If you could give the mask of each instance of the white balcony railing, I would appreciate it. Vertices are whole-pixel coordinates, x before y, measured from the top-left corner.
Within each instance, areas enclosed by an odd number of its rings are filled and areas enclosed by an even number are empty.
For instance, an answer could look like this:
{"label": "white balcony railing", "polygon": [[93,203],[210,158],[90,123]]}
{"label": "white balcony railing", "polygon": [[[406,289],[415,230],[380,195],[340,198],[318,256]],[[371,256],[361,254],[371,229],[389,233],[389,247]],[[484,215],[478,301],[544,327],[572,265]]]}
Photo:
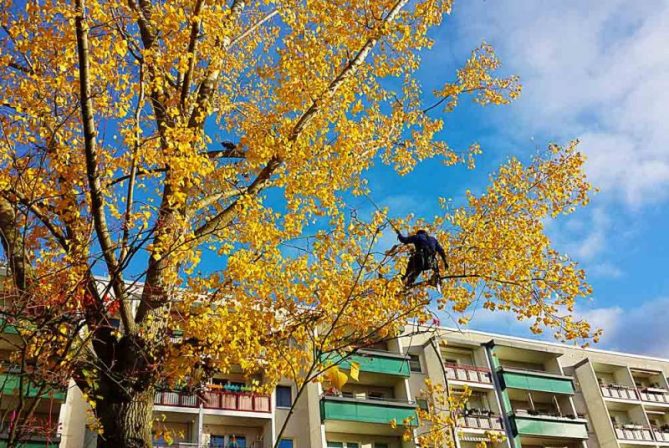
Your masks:
{"label": "white balcony railing", "polygon": [[503,426],[501,418],[493,415],[481,415],[471,414],[469,415],[459,415],[457,419],[457,427],[463,428],[489,430],[502,430]]}
{"label": "white balcony railing", "polygon": [[626,424],[624,425],[618,425],[614,427],[618,440],[635,441],[654,441],[653,435],[653,431],[648,427],[642,425]]}
{"label": "white balcony railing", "polygon": [[664,429],[657,427],[653,427],[653,435],[656,441],[665,442],[669,442],[669,429]]}
{"label": "white balcony railing", "polygon": [[611,384],[602,384],[600,386],[602,394],[606,398],[610,398],[632,400],[639,400],[639,394],[635,388],[621,385]]}
{"label": "white balcony railing", "polygon": [[447,379],[468,382],[484,384],[492,384],[492,379],[490,370],[486,368],[468,365],[445,363],[444,366],[446,373]]}
{"label": "white balcony railing", "polygon": [[640,388],[638,391],[642,401],[651,402],[666,404],[669,404],[669,391],[659,388]]}
{"label": "white balcony railing", "polygon": [[210,390],[204,393],[203,397],[199,397],[195,394],[189,393],[170,391],[156,392],[153,403],[157,405],[196,408],[202,404],[204,408],[211,409],[244,411],[245,412],[254,412],[271,413],[271,401],[270,396],[243,392],[235,392],[219,390]]}

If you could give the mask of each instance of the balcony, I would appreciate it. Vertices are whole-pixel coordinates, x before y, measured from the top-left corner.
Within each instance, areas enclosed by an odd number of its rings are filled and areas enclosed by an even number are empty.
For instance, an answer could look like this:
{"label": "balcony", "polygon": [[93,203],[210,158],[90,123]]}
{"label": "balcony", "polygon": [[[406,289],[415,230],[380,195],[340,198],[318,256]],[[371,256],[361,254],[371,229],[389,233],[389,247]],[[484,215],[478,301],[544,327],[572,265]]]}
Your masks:
{"label": "balcony", "polygon": [[659,388],[645,387],[638,390],[639,395],[642,401],[663,404],[669,405],[669,391]]}
{"label": "balcony", "polygon": [[502,367],[499,371],[503,387],[507,388],[534,391],[556,394],[573,395],[574,391],[573,381],[571,377],[557,374],[531,370]]}
{"label": "balcony", "polygon": [[155,405],[191,408],[198,408],[201,404],[205,409],[226,410],[246,412],[250,412],[271,413],[271,401],[270,396],[241,392],[235,392],[211,390],[204,393],[204,397],[199,397],[195,394],[182,392],[168,391],[163,391],[155,393],[154,402]]}
{"label": "balcony", "polygon": [[23,377],[23,385],[21,382],[21,376],[17,373],[12,373],[12,366],[3,368],[9,369],[3,373],[0,373],[0,389],[4,395],[18,395],[19,389],[23,391],[22,396],[28,398],[34,398],[38,397],[42,399],[52,399],[60,401],[64,401],[66,396],[66,390],[56,390],[46,387],[41,388],[30,382],[27,378]]}
{"label": "balcony", "polygon": [[[360,366],[360,371],[363,372],[390,375],[406,378],[410,377],[410,369],[408,357],[402,354],[379,350],[366,349],[358,351],[355,355],[352,355],[338,365],[342,368],[346,370],[350,369],[350,361],[357,362]],[[331,362],[336,363],[342,358],[334,353],[333,355],[323,357],[323,361],[331,360]]]}
{"label": "balcony", "polygon": [[584,440],[588,438],[587,428],[585,419],[543,414],[531,414],[527,411],[521,410],[517,410],[511,417],[511,423],[514,434],[522,436],[541,437],[556,437],[564,439],[577,439]]}
{"label": "balcony", "polygon": [[491,411],[486,412],[470,410],[466,410],[463,414],[459,415],[457,419],[457,427],[462,429],[487,430],[503,430],[503,425],[502,420],[499,416],[495,416]]}
{"label": "balcony", "polygon": [[200,448],[200,444],[199,446],[197,442],[175,442],[171,444],[163,443],[157,443],[155,442],[152,444],[153,448]]}
{"label": "balcony", "polygon": [[[195,442],[177,442],[170,444],[153,442],[152,448],[226,448],[230,445],[224,445],[223,442],[218,443],[214,442],[210,442],[209,444],[199,444]],[[262,442],[257,441],[249,442],[247,441],[244,446],[247,448],[262,448]],[[43,445],[40,445],[41,448],[44,448]]]}
{"label": "balcony", "polygon": [[[23,423],[18,429],[19,433],[23,434],[23,440],[20,444],[21,448],[56,447],[60,444],[60,436],[58,433],[60,426],[58,423],[58,414],[49,417],[44,415],[37,417],[33,417]],[[7,430],[0,432],[0,447],[5,447],[8,435]]]}
{"label": "balcony", "polygon": [[602,394],[603,398],[608,398],[630,400],[639,400],[639,395],[636,389],[632,387],[614,384],[601,384],[600,387]]}
{"label": "balcony", "polygon": [[[20,444],[21,448],[37,448],[54,447],[58,447],[59,443],[60,443],[60,439],[51,439],[49,440],[43,439],[39,440],[28,440]],[[3,440],[0,440],[0,447],[6,447],[7,442]]]}
{"label": "balcony", "polygon": [[486,368],[468,365],[445,363],[444,366],[448,380],[452,380],[480,384],[492,384],[492,379],[490,370]]}
{"label": "balcony", "polygon": [[321,417],[323,421],[330,420],[339,420],[353,422],[382,424],[389,425],[391,421],[395,421],[399,426],[404,424],[405,421],[410,422],[410,426],[417,426],[416,404],[412,402],[392,399],[366,399],[342,397],[324,395],[321,400]]}
{"label": "balcony", "polygon": [[661,426],[663,427],[652,427],[653,435],[655,440],[661,442],[669,442],[669,426],[665,425]]}
{"label": "balcony", "polygon": [[643,425],[629,424],[622,425],[614,425],[614,429],[616,434],[616,438],[621,441],[635,441],[652,442],[654,441],[652,429]]}

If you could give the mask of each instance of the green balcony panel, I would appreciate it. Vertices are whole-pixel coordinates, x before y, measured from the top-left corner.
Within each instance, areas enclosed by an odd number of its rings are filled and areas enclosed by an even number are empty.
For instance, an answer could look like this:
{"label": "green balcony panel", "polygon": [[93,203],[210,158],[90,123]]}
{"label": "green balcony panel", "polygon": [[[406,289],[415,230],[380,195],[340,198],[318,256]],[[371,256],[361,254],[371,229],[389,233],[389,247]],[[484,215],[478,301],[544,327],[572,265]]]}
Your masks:
{"label": "green balcony panel", "polygon": [[[388,352],[360,350],[357,355],[353,355],[346,360],[340,363],[340,367],[345,370],[350,369],[350,361],[356,361],[360,366],[360,371],[363,372],[391,375],[407,378],[410,377],[410,370],[409,361],[407,357],[403,355]],[[342,358],[334,354],[328,357],[324,357],[324,359],[331,359],[333,363]]]}
{"label": "green balcony panel", "polygon": [[512,418],[512,424],[514,435],[527,436],[552,437],[579,439],[588,439],[587,429],[585,420],[579,419],[561,419],[549,417],[537,416],[520,416],[514,415]]}
{"label": "green balcony panel", "polygon": [[[3,394],[12,395],[17,395],[19,390],[20,385],[19,376],[11,373],[2,373],[0,376],[0,386]],[[66,396],[66,391],[53,391],[47,390],[39,396],[43,399],[48,399],[52,398],[60,401],[64,401]],[[23,396],[29,398],[37,397],[39,390],[40,389],[33,384],[25,384],[24,380],[23,388],[24,392]]]}
{"label": "green balcony panel", "polygon": [[18,333],[17,329],[13,326],[11,325],[7,325],[4,320],[0,318],[0,330],[6,334],[18,334]]}
{"label": "green balcony panel", "polygon": [[400,427],[406,419],[411,418],[411,426],[417,426],[417,421],[416,408],[415,404],[398,402],[385,402],[381,400],[360,400],[351,398],[339,397],[324,397],[321,401],[321,417],[323,421],[328,420],[339,420],[369,423],[388,424],[394,419]]}
{"label": "green balcony panel", "polygon": [[506,388],[545,392],[557,394],[563,394],[574,395],[574,390],[573,382],[570,377],[557,375],[545,374],[538,372],[511,370],[509,369],[501,369],[502,386]]}
{"label": "green balcony panel", "polygon": [[[40,448],[51,447],[55,448],[58,447],[60,442],[59,439],[55,439],[48,442],[46,441],[31,441],[21,442],[20,445],[21,448]],[[0,448],[7,448],[7,442],[3,440],[0,440]]]}

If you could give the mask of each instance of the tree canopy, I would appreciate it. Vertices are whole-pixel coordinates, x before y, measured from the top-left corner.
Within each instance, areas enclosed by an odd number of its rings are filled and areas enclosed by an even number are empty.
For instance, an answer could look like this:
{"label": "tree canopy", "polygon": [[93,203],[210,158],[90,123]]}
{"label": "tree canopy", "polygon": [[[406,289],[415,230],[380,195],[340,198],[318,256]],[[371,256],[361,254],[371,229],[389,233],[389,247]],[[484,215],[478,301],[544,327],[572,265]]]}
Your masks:
{"label": "tree canopy", "polygon": [[[426,158],[440,158],[446,166],[471,163],[480,150],[475,143],[466,151],[453,150],[443,138],[444,118],[467,96],[482,105],[504,105],[520,95],[519,79],[497,75],[500,64],[491,46],[483,43],[438,90],[426,95],[415,77],[422,53],[434,43],[429,34],[451,10],[450,0],[302,1],[132,0],[0,1],[0,231],[13,279],[12,296],[59,317],[33,344],[42,344],[38,366],[66,368],[95,406],[110,446],[146,446],[149,428],[129,436],[124,418],[143,396],[146,410],[151,408],[151,392],[158,383],[193,383],[237,365],[271,385],[284,375],[302,384],[320,369],[320,354],[352,350],[397,334],[408,321],[428,322],[439,308],[464,313],[477,303],[491,310],[509,310],[534,322],[534,328],[554,327],[565,340],[597,336],[587,323],[571,318],[575,300],[591,292],[577,263],[550,246],[544,222],[586,204],[591,189],[582,172],[584,159],[574,144],[551,146],[527,165],[511,158],[491,179],[489,189],[430,222],[405,217],[395,223],[406,230],[423,225],[437,234],[448,253],[450,265],[442,297],[432,299],[424,285],[407,291],[398,276],[406,257],[379,254],[378,239],[388,230],[386,209],[366,216],[350,212],[350,197],[369,193],[366,176],[373,165],[386,164],[403,176]],[[56,331],[63,337],[49,339],[53,353],[43,347],[46,336]],[[171,343],[175,330],[182,332],[180,343]]]}

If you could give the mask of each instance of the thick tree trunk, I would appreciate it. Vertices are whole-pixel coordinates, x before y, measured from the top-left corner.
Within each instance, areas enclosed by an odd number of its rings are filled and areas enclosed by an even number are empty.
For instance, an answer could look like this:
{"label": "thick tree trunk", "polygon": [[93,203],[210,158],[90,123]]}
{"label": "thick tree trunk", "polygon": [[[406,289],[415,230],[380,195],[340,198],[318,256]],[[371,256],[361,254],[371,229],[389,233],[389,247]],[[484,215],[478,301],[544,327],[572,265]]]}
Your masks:
{"label": "thick tree trunk", "polygon": [[103,434],[98,437],[97,448],[152,448],[152,432],[154,391],[150,389],[142,392],[137,392],[130,398],[126,400],[121,399],[115,400],[113,398],[99,401],[97,405],[97,413],[103,428]]}

